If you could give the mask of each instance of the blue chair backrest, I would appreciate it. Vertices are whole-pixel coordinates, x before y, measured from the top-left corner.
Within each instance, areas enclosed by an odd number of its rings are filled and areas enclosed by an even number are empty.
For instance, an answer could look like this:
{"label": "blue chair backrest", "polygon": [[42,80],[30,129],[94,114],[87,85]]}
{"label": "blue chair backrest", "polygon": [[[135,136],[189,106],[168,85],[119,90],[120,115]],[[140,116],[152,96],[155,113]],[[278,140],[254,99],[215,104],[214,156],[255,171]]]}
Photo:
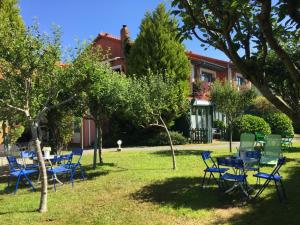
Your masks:
{"label": "blue chair backrest", "polygon": [[69,163],[71,162],[73,154],[71,152],[70,154],[62,155],[55,155],[53,159],[51,161],[54,163],[62,162]]}
{"label": "blue chair backrest", "polygon": [[24,158],[32,158],[36,156],[36,152],[33,150],[24,150],[26,151],[21,151],[20,154],[21,157]]}
{"label": "blue chair backrest", "polygon": [[12,156],[7,156],[8,164],[9,164],[9,168],[11,172],[14,172],[18,170],[22,170],[22,167],[21,166],[17,161],[16,157]]}
{"label": "blue chair backrest", "polygon": [[286,160],[286,157],[280,157],[278,160],[276,165],[274,169],[271,174],[272,175],[273,175],[277,174],[282,165],[285,164]]}
{"label": "blue chair backrest", "polygon": [[73,155],[82,156],[83,152],[83,149],[80,147],[74,147],[76,148],[72,148],[72,151]]}
{"label": "blue chair backrest", "polygon": [[221,165],[224,166],[238,168],[242,169],[244,168],[244,164],[243,160],[236,157],[220,157],[218,158],[217,159],[217,163],[219,167]]}
{"label": "blue chair backrest", "polygon": [[[216,165],[214,161],[211,156],[211,152],[209,151],[203,151],[202,153],[201,151],[201,156],[204,162],[207,167],[216,167]],[[208,161],[212,162],[210,163],[206,162]],[[209,165],[210,164],[212,165]]]}
{"label": "blue chair backrest", "polygon": [[246,151],[245,154],[246,159],[247,158],[260,159],[261,157],[261,152],[256,150],[252,151]]}

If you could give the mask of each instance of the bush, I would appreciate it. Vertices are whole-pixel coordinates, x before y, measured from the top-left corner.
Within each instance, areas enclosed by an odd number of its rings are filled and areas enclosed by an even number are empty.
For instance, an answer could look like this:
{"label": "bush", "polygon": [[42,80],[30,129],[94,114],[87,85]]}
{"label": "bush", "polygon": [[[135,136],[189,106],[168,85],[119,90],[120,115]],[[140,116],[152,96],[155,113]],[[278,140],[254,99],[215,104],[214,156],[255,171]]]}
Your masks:
{"label": "bush", "polygon": [[[160,132],[153,135],[153,136],[146,141],[146,145],[152,146],[156,146],[169,145],[169,141],[168,136],[166,132]],[[170,134],[174,145],[179,145],[188,143],[187,142],[187,140],[181,133],[173,131],[170,131]]]}
{"label": "bush", "polygon": [[280,111],[264,97],[262,96],[258,96],[253,102],[246,110],[246,114],[249,114],[261,117],[263,117],[268,114],[271,113],[275,113]]}
{"label": "bush", "polygon": [[16,126],[12,126],[9,131],[10,141],[9,141],[11,145],[15,144],[17,141],[22,135],[25,129],[24,126],[20,125],[14,125]]}
{"label": "bush", "polygon": [[265,119],[269,124],[273,133],[283,135],[281,134],[288,132],[286,133],[294,134],[294,131],[292,122],[290,118],[283,113],[271,113],[267,115]]}
{"label": "bush", "polygon": [[249,115],[245,114],[247,115],[244,115],[236,121],[234,125],[235,129],[238,134],[238,136],[242,133],[253,133],[258,132],[262,133],[266,135],[271,133],[271,129],[268,123],[262,118],[257,116]]}
{"label": "bush", "polygon": [[223,121],[219,120],[214,120],[213,123],[213,128],[221,129],[225,129],[226,127],[225,123]]}

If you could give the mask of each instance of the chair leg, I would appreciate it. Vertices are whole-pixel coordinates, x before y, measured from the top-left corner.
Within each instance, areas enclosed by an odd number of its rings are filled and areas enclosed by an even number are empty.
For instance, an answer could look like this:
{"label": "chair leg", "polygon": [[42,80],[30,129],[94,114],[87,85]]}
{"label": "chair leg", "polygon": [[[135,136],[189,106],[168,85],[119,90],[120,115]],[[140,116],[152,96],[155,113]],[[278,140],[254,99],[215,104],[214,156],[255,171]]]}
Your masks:
{"label": "chair leg", "polygon": [[35,189],[31,181],[26,174],[24,174],[25,178],[28,182],[32,188],[33,190],[34,192],[35,190]]}
{"label": "chair leg", "polygon": [[73,178],[75,171],[71,170],[70,175],[70,181],[72,184],[72,189],[74,186],[74,179]]}
{"label": "chair leg", "polygon": [[266,180],[262,187],[261,188],[256,194],[254,197],[254,199],[258,197],[264,190],[270,182],[272,180]]}
{"label": "chair leg", "polygon": [[53,179],[54,187],[55,193],[56,191],[56,176],[53,175]]}
{"label": "chair leg", "polygon": [[17,182],[15,188],[14,193],[15,195],[18,188],[20,180],[22,175],[20,174],[18,177]]}
{"label": "chair leg", "polygon": [[209,178],[207,180],[207,185],[211,184],[210,183],[211,177],[212,177],[212,173],[210,172]]}

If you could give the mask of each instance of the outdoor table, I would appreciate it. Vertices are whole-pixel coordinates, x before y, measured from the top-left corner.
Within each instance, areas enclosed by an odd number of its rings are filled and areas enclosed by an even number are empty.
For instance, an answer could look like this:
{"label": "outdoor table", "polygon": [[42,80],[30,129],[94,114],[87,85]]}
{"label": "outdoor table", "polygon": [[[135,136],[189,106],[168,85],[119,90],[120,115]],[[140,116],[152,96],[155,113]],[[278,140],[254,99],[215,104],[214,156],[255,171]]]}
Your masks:
{"label": "outdoor table", "polygon": [[[51,160],[55,158],[55,155],[46,155],[48,156],[43,156],[44,161],[50,163],[48,164],[52,167],[53,166]],[[58,179],[56,174],[53,174],[53,178],[50,180],[56,179],[58,183],[63,184],[63,182],[62,182]],[[38,159],[38,157],[34,157],[33,160],[37,161]],[[40,175],[39,173],[38,182],[40,182]]]}

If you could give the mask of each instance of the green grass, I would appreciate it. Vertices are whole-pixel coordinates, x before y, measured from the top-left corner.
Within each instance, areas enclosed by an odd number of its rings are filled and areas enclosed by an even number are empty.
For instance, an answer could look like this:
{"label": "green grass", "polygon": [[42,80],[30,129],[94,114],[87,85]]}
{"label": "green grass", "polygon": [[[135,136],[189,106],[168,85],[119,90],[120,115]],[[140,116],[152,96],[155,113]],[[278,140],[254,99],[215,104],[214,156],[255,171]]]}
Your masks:
{"label": "green grass", "polygon": [[[105,224],[109,225],[118,224],[126,225],[145,224],[232,224],[240,225],[251,224],[299,224],[300,218],[299,210],[300,206],[300,147],[295,149],[290,153],[284,153],[288,158],[288,162],[282,169],[282,175],[284,176],[286,189],[289,200],[288,204],[280,204],[273,186],[268,188],[259,200],[248,203],[240,193],[225,195],[218,190],[215,185],[202,190],[200,186],[204,166],[200,158],[200,151],[193,150],[177,151],[177,170],[173,172],[171,158],[168,151],[142,151],[104,152],[104,158],[105,164],[95,170],[91,170],[92,155],[84,155],[83,163],[87,170],[88,178],[85,182],[77,178],[73,190],[70,184],[66,184],[57,188],[57,192],[54,192],[52,183],[49,188],[48,204],[49,212],[44,215],[36,212],[39,201],[40,192],[30,192],[26,186],[19,189],[16,195],[8,194],[4,191],[6,184],[6,179],[2,178],[0,185],[0,215],[0,224]],[[218,150],[212,155],[217,156],[227,154],[228,150]],[[271,168],[262,168],[262,170],[270,172]],[[255,180],[251,178],[250,183],[254,184]]]}

